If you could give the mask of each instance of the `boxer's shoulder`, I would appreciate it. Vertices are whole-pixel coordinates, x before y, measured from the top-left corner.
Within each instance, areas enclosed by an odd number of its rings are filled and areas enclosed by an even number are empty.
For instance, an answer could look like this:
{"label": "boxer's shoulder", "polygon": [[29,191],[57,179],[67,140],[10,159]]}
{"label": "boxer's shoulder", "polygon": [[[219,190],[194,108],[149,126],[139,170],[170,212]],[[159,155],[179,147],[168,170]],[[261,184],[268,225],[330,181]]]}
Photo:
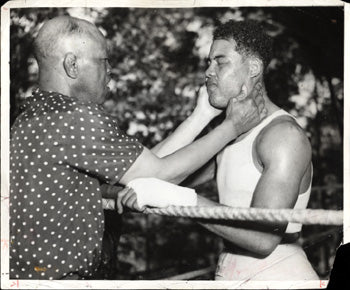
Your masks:
{"label": "boxer's shoulder", "polygon": [[255,148],[257,155],[261,157],[268,156],[266,157],[277,155],[280,153],[293,155],[296,154],[305,153],[307,156],[311,154],[311,145],[309,140],[305,132],[299,125],[293,117],[286,115],[277,117],[273,120],[266,126],[260,131],[255,141]]}

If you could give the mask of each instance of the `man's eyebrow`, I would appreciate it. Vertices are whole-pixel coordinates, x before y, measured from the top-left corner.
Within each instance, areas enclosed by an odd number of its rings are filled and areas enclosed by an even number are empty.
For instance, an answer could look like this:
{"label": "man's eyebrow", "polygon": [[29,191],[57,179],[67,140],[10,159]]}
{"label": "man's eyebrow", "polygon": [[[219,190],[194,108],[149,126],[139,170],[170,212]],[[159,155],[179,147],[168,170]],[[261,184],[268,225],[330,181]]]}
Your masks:
{"label": "man's eyebrow", "polygon": [[217,55],[213,58],[216,59],[224,58],[227,56],[225,55]]}
{"label": "man's eyebrow", "polygon": [[216,60],[222,58],[226,58],[226,55],[217,55],[211,58],[209,57],[206,58],[207,63],[208,62],[209,62],[213,60],[213,59]]}

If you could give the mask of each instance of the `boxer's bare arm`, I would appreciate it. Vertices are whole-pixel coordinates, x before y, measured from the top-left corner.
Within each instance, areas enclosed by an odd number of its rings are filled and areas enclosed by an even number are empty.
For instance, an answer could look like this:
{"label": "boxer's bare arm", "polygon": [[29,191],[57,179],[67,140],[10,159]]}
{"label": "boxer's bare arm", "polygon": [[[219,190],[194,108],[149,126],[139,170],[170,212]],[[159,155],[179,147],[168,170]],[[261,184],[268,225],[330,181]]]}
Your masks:
{"label": "boxer's bare arm", "polygon": [[[297,126],[294,121],[283,121],[268,127],[262,131],[257,140],[256,145],[257,155],[263,167],[263,171],[254,193],[251,207],[262,208],[293,208],[297,199],[302,181],[304,176],[310,168],[311,164],[311,147],[309,142],[302,129]],[[279,224],[251,222],[231,222],[223,224],[213,222],[209,222],[202,225],[235,245],[251,252],[265,256],[270,254],[280,242],[283,234],[286,228],[287,224]],[[217,204],[204,198],[199,198],[199,205],[203,205],[208,206]]]}

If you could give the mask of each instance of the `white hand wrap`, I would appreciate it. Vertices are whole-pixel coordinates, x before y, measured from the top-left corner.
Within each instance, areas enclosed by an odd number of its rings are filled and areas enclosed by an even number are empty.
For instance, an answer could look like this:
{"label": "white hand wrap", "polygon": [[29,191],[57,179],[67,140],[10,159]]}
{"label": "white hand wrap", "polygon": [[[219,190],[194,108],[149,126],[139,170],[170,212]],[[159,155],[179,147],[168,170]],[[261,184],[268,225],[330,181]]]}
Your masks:
{"label": "white hand wrap", "polygon": [[194,189],[179,186],[156,178],[138,178],[129,182],[126,186],[133,189],[136,193],[137,199],[137,203],[140,208],[144,206],[159,207],[166,207],[171,205],[184,206],[197,206],[197,195]]}

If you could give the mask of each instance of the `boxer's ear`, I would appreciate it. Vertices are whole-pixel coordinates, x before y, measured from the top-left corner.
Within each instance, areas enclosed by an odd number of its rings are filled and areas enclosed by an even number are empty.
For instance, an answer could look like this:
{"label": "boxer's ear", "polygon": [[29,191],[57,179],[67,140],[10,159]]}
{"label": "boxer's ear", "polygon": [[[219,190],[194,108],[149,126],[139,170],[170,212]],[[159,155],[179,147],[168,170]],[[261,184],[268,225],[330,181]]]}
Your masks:
{"label": "boxer's ear", "polygon": [[64,59],[63,64],[66,74],[71,78],[76,79],[78,76],[78,70],[77,59],[76,55],[70,52],[68,53],[66,53]]}
{"label": "boxer's ear", "polygon": [[263,72],[263,63],[259,58],[252,56],[254,57],[250,57],[249,62],[249,75],[251,78],[255,78],[260,76]]}

